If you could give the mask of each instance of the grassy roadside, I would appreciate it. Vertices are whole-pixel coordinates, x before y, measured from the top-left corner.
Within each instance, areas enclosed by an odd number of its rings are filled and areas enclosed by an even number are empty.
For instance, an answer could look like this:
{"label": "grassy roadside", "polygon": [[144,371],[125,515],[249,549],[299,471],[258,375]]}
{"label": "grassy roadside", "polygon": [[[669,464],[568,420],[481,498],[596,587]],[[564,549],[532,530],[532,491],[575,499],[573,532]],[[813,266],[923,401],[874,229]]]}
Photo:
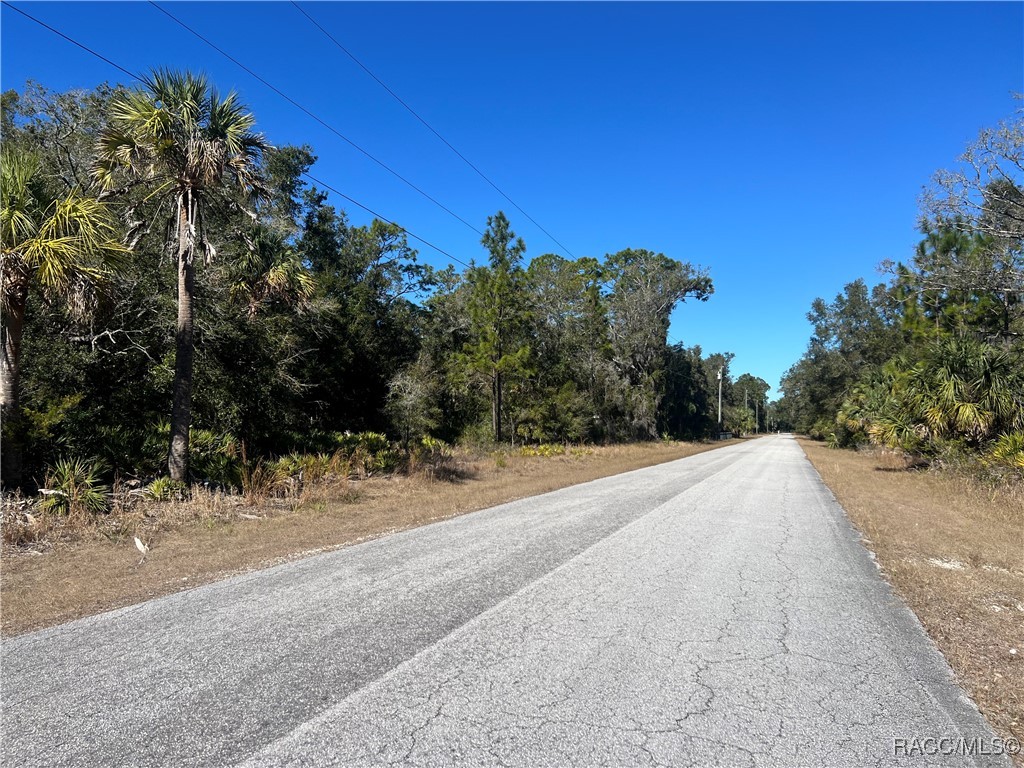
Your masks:
{"label": "grassy roadside", "polygon": [[[480,458],[459,457],[450,480],[439,480],[419,474],[376,477],[307,490],[296,500],[270,499],[251,506],[237,497],[210,496],[191,502],[153,502],[136,508],[129,517],[103,521],[71,538],[28,548],[5,545],[0,560],[0,632],[12,635],[150,599],[236,574],[336,548],[521,498],[699,453],[739,441],[735,440],[715,444],[655,443],[590,448],[552,456],[526,456],[505,452]],[[151,548],[142,563],[134,542],[136,534]]]}
{"label": "grassy roadside", "polygon": [[909,605],[946,658],[961,683],[1000,736],[1024,740],[1024,488],[989,489],[968,478],[904,469],[902,463],[891,456],[830,449],[819,443],[800,440],[805,453],[863,535],[896,592]]}

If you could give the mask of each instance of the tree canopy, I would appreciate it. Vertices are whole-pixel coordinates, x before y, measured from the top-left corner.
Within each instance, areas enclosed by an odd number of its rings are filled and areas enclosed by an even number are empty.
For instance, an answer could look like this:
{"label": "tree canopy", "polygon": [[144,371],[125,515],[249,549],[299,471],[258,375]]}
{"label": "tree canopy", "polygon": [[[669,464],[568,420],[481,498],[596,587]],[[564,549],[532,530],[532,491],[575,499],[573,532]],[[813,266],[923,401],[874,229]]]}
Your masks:
{"label": "tree canopy", "polygon": [[[669,316],[679,301],[705,301],[714,291],[708,270],[642,247],[570,260],[549,253],[528,260],[526,245],[501,210],[489,217],[479,253],[462,255],[474,265],[462,272],[422,264],[400,225],[378,220],[356,225],[303,177],[317,160],[311,146],[272,146],[235,93],[224,95],[202,76],[159,69],[137,90],[114,86],[56,94],[36,85],[3,94],[5,334],[24,330],[16,367],[4,367],[4,457],[22,447],[25,472],[4,469],[3,484],[32,489],[58,460],[70,458],[99,464],[109,479],[171,476],[228,485],[236,481],[239,458],[328,451],[354,433],[385,433],[407,449],[418,440],[527,443],[648,439],[664,435],[702,439],[717,432],[717,371],[699,349],[668,345]],[[41,260],[20,244],[41,228],[73,260]],[[39,290],[39,299],[18,304],[7,294],[19,285],[7,272]],[[743,428],[742,414],[729,413],[729,427]],[[87,286],[89,313],[76,310]],[[68,200],[82,216],[72,224]]]}
{"label": "tree canopy", "polygon": [[850,284],[831,302],[815,299],[808,317],[814,329],[806,354],[785,374],[777,414],[791,426],[841,446],[871,442],[937,461],[959,461],[972,456],[988,464],[1024,468],[1024,163],[1024,124],[1020,110],[1014,118],[982,131],[953,170],[940,171],[921,200],[921,241],[907,263],[882,262],[891,279],[869,290],[861,279]]}

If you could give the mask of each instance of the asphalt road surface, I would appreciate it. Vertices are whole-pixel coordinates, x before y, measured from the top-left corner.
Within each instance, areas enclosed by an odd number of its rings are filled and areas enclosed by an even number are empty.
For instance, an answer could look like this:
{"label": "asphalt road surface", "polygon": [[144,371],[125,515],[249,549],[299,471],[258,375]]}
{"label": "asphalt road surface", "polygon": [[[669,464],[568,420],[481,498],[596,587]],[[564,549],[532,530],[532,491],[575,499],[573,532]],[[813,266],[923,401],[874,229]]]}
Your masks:
{"label": "asphalt road surface", "polygon": [[1003,757],[962,754],[990,750],[992,734],[908,609],[892,595],[841,509],[791,437],[774,436],[523,500],[5,641],[2,648],[3,766],[205,766],[504,765],[847,766],[1008,765]]}

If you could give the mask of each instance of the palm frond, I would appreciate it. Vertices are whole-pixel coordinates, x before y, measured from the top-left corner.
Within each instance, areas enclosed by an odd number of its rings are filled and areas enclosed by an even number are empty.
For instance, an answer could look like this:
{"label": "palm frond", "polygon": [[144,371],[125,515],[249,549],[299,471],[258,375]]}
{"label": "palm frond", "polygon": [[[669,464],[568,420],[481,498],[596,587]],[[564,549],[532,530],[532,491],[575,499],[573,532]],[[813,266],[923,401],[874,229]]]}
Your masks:
{"label": "palm frond", "polygon": [[0,200],[3,204],[0,208],[0,241],[4,252],[17,250],[21,241],[31,237],[38,226],[35,214],[38,204],[33,193],[31,181],[38,171],[40,162],[37,156],[29,153],[17,152],[5,146],[0,155]]}
{"label": "palm frond", "polygon": [[82,307],[88,302],[77,301],[89,292],[89,286],[104,279],[114,270],[123,266],[128,250],[119,240],[119,233],[112,215],[104,203],[75,191],[54,200],[38,200],[27,192],[31,181],[30,174],[38,171],[39,166],[29,158],[16,159],[11,153],[4,152],[3,162],[5,183],[3,212],[0,216],[3,237],[2,260],[0,264],[3,280],[0,306],[5,315],[19,305],[23,308],[29,282],[34,282],[47,293],[67,297],[71,306]]}

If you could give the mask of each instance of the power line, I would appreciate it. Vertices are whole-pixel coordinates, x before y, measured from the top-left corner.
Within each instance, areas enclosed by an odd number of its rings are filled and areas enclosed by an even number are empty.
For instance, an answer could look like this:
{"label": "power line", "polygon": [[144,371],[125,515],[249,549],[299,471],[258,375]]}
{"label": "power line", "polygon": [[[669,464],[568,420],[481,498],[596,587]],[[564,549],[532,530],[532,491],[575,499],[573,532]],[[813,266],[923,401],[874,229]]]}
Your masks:
{"label": "power line", "polygon": [[34,22],[67,41],[98,58],[132,78],[145,82],[144,79],[124,68],[84,45],[62,33],[56,29],[16,7],[12,5],[6,0],[2,0],[2,4]]}
{"label": "power line", "polygon": [[482,237],[484,233],[478,229],[385,163],[357,144],[331,125],[293,99],[208,39],[152,0],[148,3],[216,51],[271,90],[327,129],[411,188]]}
{"label": "power line", "polygon": [[378,213],[328,184],[316,178],[307,172],[302,175],[313,182],[345,199],[379,219],[392,224],[400,228],[404,233],[435,250],[469,269],[470,265],[398,224],[397,223]]}
{"label": "power line", "polygon": [[[307,173],[303,173],[305,177],[324,188],[336,194],[378,218],[399,227],[406,234],[423,243],[436,251],[466,267],[471,266],[451,254],[393,221],[388,217],[378,213],[332,186]],[[0,0],[4,6],[8,7],[42,27],[97,58],[132,78],[145,83],[149,80],[121,66],[94,50],[68,36],[37,18],[12,5],[6,0]]]}
{"label": "power line", "polygon": [[460,152],[419,114],[344,46],[307,12],[299,6],[295,0],[291,0],[291,4],[341,50],[443,143],[475,172],[559,247],[571,258],[576,258],[569,250],[513,200],[474,164]]}

